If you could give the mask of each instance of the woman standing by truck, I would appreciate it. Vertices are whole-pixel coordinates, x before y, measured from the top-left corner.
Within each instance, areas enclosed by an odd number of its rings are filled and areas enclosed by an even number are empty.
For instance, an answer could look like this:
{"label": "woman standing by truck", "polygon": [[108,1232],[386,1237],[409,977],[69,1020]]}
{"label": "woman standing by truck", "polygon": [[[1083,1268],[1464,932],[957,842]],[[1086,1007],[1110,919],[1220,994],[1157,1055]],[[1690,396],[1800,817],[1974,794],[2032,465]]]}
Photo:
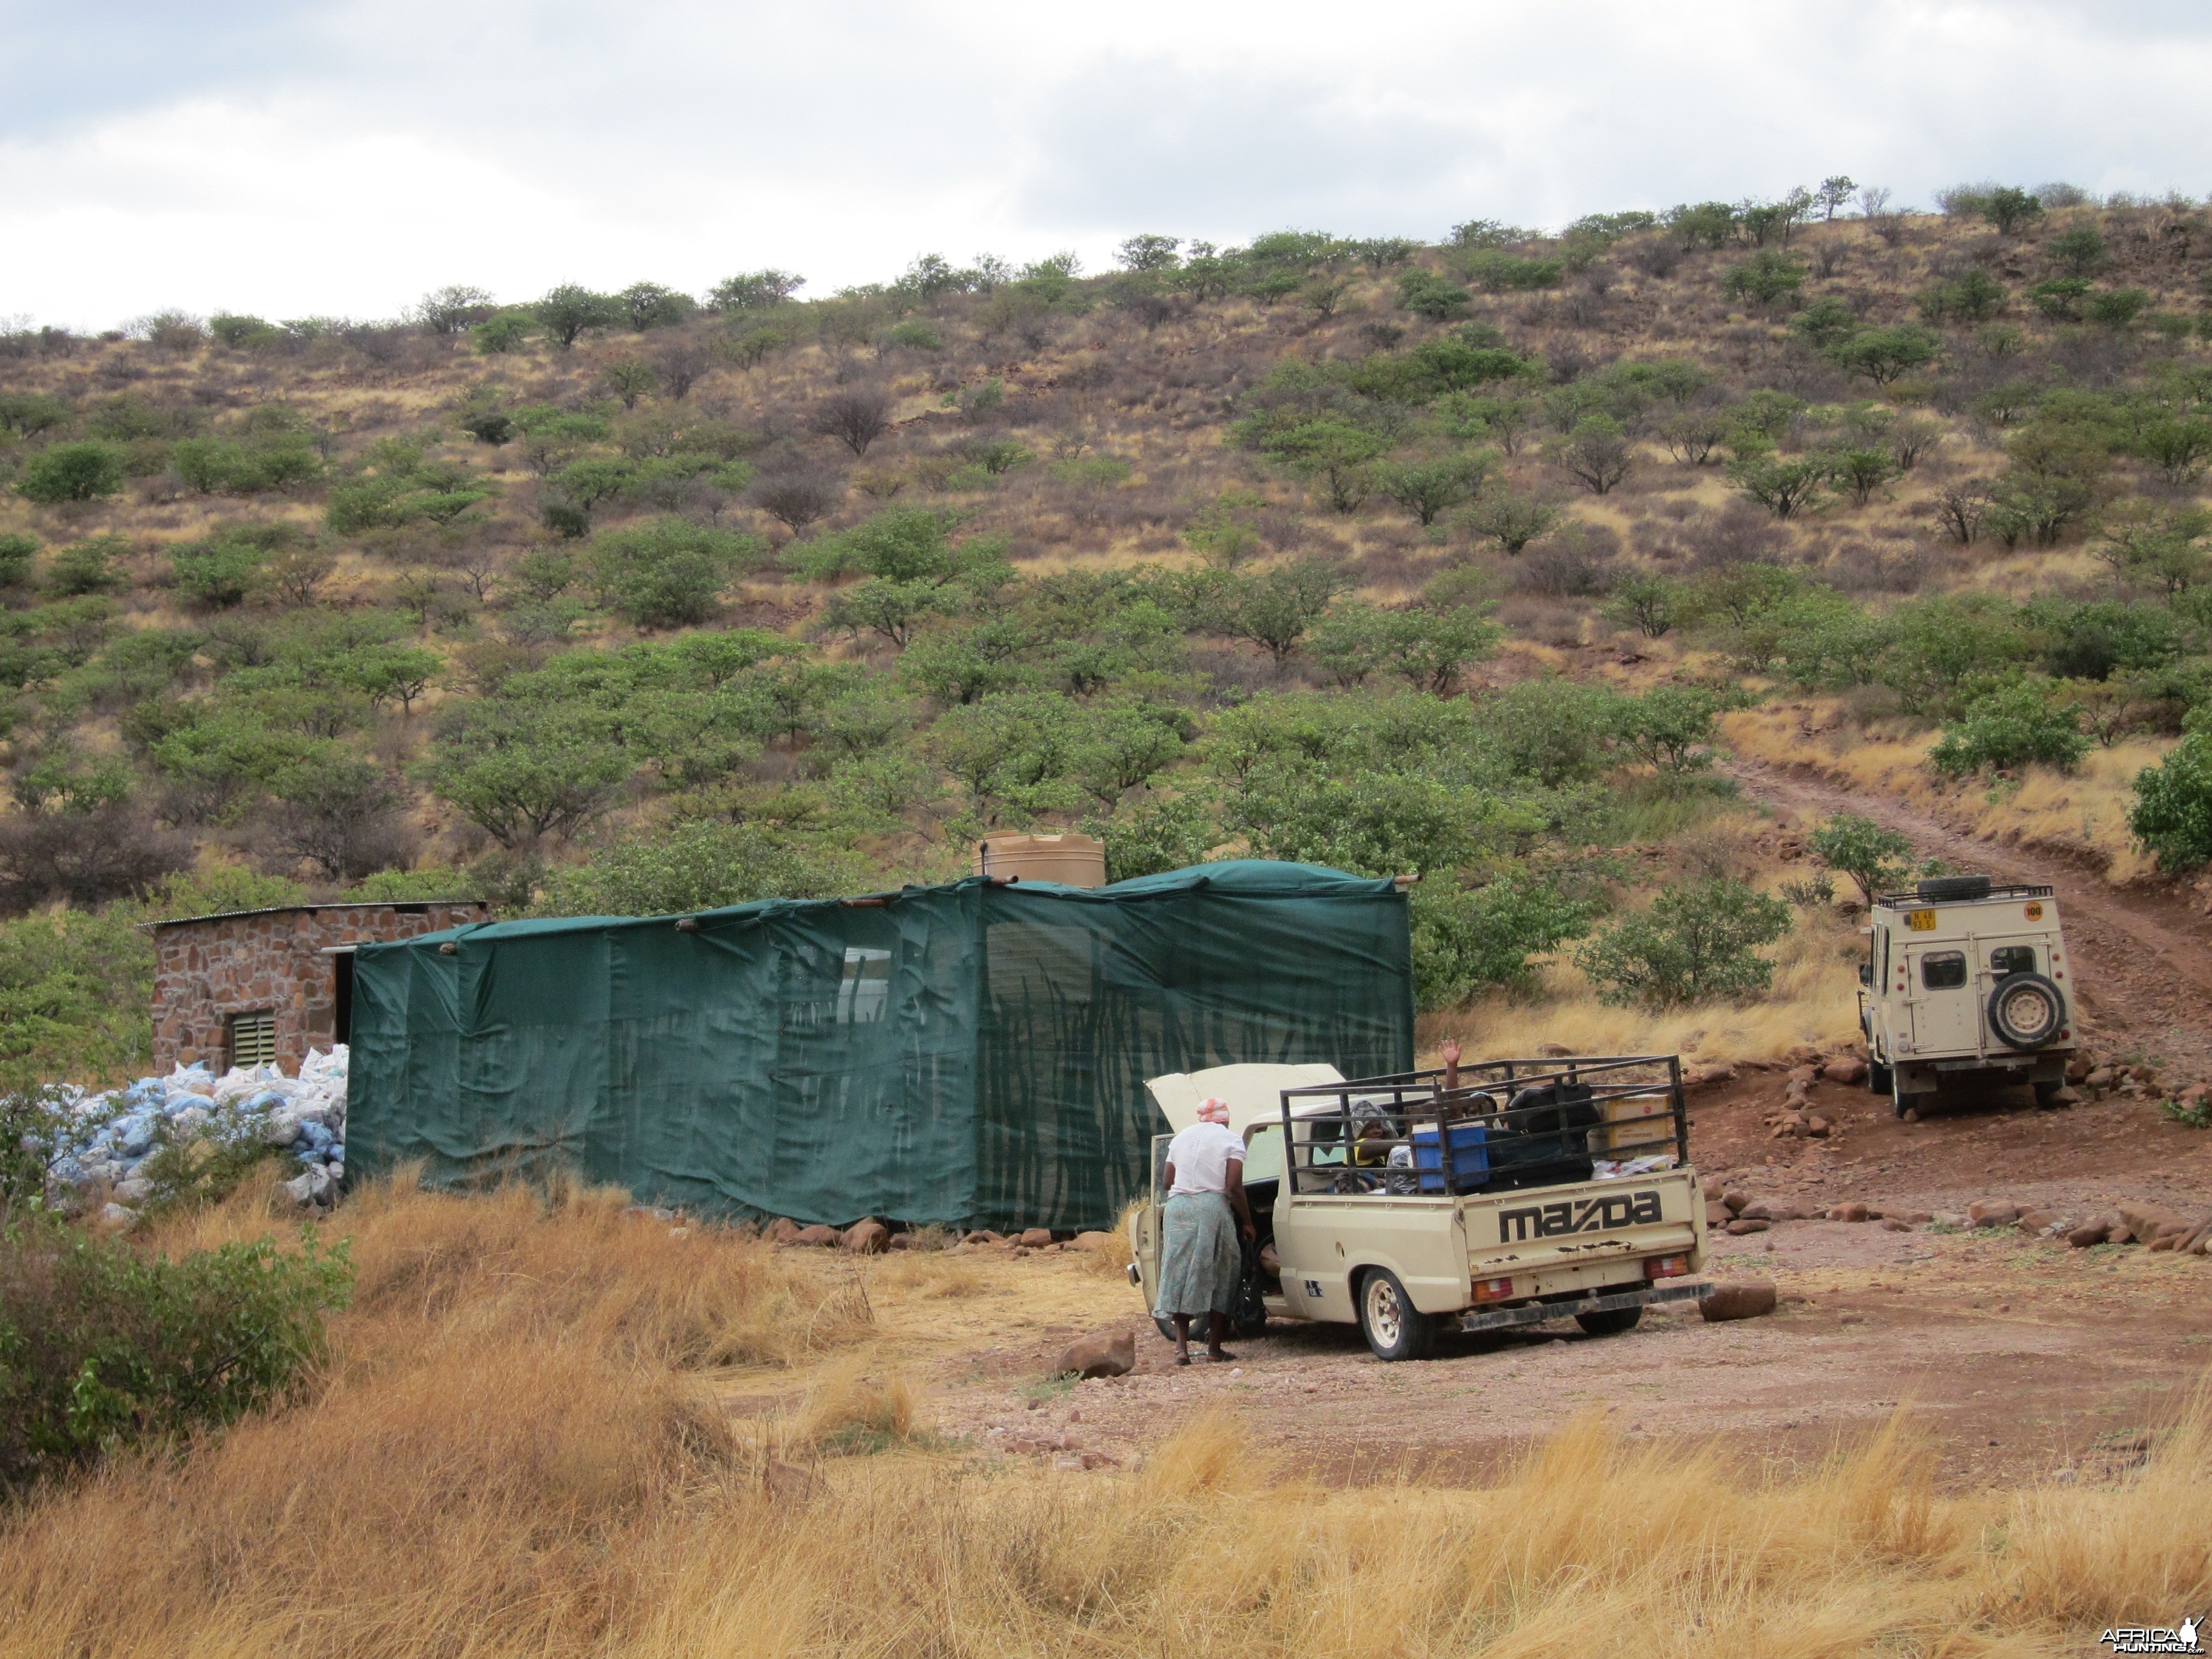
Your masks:
{"label": "woman standing by truck", "polygon": [[1208,1316],[1208,1356],[1215,1363],[1235,1358],[1223,1347],[1229,1316],[1237,1310],[1243,1264],[1239,1239],[1249,1243],[1256,1237],[1242,1183],[1244,1141],[1228,1127],[1228,1106],[1210,1097],[1198,1107],[1199,1121],[1177,1133],[1169,1145],[1162,1178],[1169,1194],[1161,1210],[1160,1290],[1154,1317],[1171,1320],[1176,1334],[1176,1364],[1188,1365],[1190,1320],[1200,1312]]}

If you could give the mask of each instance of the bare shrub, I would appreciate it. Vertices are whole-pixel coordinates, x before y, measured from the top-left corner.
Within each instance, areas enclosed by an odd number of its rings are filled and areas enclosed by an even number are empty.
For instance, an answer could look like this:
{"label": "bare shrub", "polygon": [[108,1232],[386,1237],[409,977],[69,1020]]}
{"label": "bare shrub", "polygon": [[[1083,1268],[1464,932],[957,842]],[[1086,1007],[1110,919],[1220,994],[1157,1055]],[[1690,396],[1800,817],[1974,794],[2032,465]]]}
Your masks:
{"label": "bare shrub", "polygon": [[748,492],[745,500],[784,524],[796,536],[835,510],[846,495],[846,480],[834,473],[823,470],[800,469],[763,476]]}
{"label": "bare shrub", "polygon": [[1684,526],[1684,537],[1699,568],[1718,568],[1748,563],[1780,563],[1785,560],[1792,546],[1789,531],[1768,513],[1740,500]]}
{"label": "bare shrub", "polygon": [[1825,576],[1843,592],[1852,593],[1911,593],[1922,591],[1944,574],[1952,561],[1942,548],[1915,540],[1896,539],[1877,544],[1855,540],[1844,544],[1829,560]]}
{"label": "bare shrub", "polygon": [[0,820],[0,913],[16,914],[56,900],[83,909],[142,893],[163,877],[191,864],[192,848],[189,838],[158,829],[131,807],[115,804],[82,812],[28,812]]}
{"label": "bare shrub", "polygon": [[1672,276],[1682,264],[1683,252],[1671,234],[1660,234],[1632,244],[1624,250],[1623,256],[1628,264],[1648,276],[1662,280]]}
{"label": "bare shrub", "polygon": [[1609,591],[1617,575],[1620,536],[1608,526],[1571,522],[1528,546],[1515,567],[1514,585],[1523,591],[1555,599],[1582,598],[1601,595]]}
{"label": "bare shrub", "polygon": [[881,390],[855,389],[834,395],[817,407],[810,424],[813,432],[836,438],[850,448],[857,459],[864,457],[869,447],[891,428],[891,399]]}
{"label": "bare shrub", "polygon": [[711,360],[704,346],[695,341],[678,339],[664,347],[653,360],[663,390],[671,399],[683,400],[710,365]]}

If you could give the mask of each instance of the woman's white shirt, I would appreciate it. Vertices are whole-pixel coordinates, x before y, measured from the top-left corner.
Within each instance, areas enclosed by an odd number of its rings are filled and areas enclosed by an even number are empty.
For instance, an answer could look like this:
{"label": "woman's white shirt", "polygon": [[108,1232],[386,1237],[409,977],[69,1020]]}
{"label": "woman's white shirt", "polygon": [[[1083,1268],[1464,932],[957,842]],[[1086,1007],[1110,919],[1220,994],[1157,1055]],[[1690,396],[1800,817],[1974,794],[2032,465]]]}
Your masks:
{"label": "woman's white shirt", "polygon": [[1243,1162],[1246,1149],[1243,1139],[1224,1125],[1202,1121],[1178,1133],[1170,1143],[1166,1160],[1175,1166],[1176,1178],[1170,1196],[1225,1192],[1228,1164]]}

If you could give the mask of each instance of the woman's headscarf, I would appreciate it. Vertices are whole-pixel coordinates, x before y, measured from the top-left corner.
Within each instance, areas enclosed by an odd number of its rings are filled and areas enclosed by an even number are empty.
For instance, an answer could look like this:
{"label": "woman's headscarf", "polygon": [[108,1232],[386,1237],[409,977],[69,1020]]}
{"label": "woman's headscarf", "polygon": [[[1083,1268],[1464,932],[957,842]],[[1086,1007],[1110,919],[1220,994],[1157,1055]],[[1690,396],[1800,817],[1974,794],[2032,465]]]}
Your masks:
{"label": "woman's headscarf", "polygon": [[1230,1115],[1227,1103],[1220,1099],[1210,1097],[1201,1100],[1197,1108],[1197,1116],[1201,1121],[1227,1126]]}

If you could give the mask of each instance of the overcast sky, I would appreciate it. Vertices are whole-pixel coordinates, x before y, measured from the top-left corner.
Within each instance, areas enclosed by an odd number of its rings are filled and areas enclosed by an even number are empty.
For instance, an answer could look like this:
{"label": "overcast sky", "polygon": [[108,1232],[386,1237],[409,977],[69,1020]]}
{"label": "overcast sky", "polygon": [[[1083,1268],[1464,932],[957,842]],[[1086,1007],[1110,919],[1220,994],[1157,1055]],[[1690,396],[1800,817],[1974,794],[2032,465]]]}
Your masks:
{"label": "overcast sky", "polygon": [[1121,237],[1144,229],[1230,241],[1282,227],[1434,238],[1473,216],[1554,226],[1585,211],[1773,193],[1841,171],[1917,203],[1962,178],[2202,195],[2212,188],[2212,7],[2187,3],[1492,3],[1361,5],[1145,0],[1067,9],[1009,0],[830,5],[720,0],[0,0],[0,315],[96,328],[161,307],[386,317],[433,285],[466,281],[520,301],[568,279],[610,288],[647,277],[696,292],[730,272],[773,264],[805,274],[808,296],[896,274],[917,252],[1030,259],[1070,246],[1100,270]]}

